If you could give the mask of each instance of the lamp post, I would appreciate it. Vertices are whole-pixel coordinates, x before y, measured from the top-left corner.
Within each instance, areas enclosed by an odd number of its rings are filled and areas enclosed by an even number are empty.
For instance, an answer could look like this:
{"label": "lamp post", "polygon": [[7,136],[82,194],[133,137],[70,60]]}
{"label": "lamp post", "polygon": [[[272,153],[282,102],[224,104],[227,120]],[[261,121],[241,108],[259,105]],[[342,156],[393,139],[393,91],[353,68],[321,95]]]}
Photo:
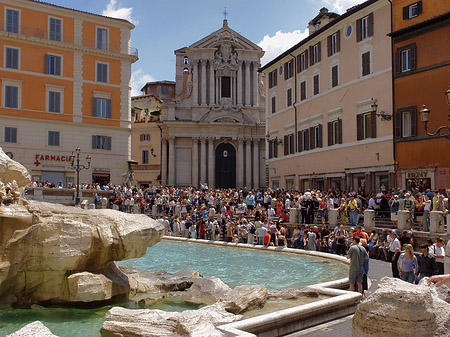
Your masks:
{"label": "lamp post", "polygon": [[[90,168],[91,158],[90,154],[86,156],[87,165],[80,165],[80,154],[81,150],[78,146],[75,150],[76,154],[72,153],[70,157],[70,161],[71,165],[70,169],[72,169],[76,171],[76,195],[75,204],[78,205],[80,204],[79,191],[79,173],[81,170],[88,169]],[[76,157],[76,162],[75,160]]]}
{"label": "lamp post", "polygon": [[373,103],[371,105],[372,111],[375,112],[375,115],[382,118],[380,119],[383,121],[389,121],[392,119],[392,115],[385,112],[386,111],[380,111],[378,114],[377,111],[378,106],[375,99],[374,98],[370,99],[374,102]]}
{"label": "lamp post", "polygon": [[[419,112],[421,121],[424,125],[424,128],[428,136],[435,136],[437,135],[441,137],[445,137],[449,139],[450,141],[450,125],[448,126],[441,126],[433,133],[428,132],[428,123],[431,112],[424,104]],[[447,102],[450,106],[450,87],[444,93],[446,96]],[[450,122],[450,115],[449,113],[448,119]]]}

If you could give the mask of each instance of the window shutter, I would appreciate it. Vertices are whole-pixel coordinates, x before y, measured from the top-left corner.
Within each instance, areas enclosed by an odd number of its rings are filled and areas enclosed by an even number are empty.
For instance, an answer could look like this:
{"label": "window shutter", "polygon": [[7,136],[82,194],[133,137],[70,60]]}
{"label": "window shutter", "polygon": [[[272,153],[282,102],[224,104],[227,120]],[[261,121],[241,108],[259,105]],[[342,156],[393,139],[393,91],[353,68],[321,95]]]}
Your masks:
{"label": "window shutter", "polygon": [[273,86],[277,86],[277,70],[276,70],[272,73],[274,73],[273,80]]}
{"label": "window shutter", "polygon": [[409,6],[405,6],[404,8],[403,6],[403,20],[405,20],[409,19]]}
{"label": "window shutter", "polygon": [[50,59],[50,55],[46,54],[45,57],[45,70],[44,68],[45,74],[49,74],[49,67]]}
{"label": "window shutter", "polygon": [[95,97],[93,97],[92,104],[92,116],[96,117],[97,115],[97,98]]}
{"label": "window shutter", "polygon": [[374,12],[370,13],[368,19],[369,19],[368,36],[373,36],[374,30],[374,17],[373,13]]}
{"label": "window shutter", "polygon": [[361,41],[362,39],[362,19],[358,19],[356,22],[356,38],[357,42]]}
{"label": "window shutter", "polygon": [[362,114],[358,114],[357,117],[357,140],[362,140],[363,138],[363,116]]}
{"label": "window shutter", "polygon": [[17,108],[19,107],[18,96],[18,87],[12,87],[12,107]]}
{"label": "window shutter", "polygon": [[92,149],[96,149],[97,147],[96,141],[97,137],[96,135],[92,135]]}
{"label": "window shutter", "polygon": [[327,36],[327,54],[329,58],[332,54],[332,35],[328,35],[330,36]]}
{"label": "window shutter", "polygon": [[305,129],[305,144],[304,148],[305,146],[305,151],[308,151],[310,148],[310,142],[309,129]]}
{"label": "window shutter", "polygon": [[417,69],[416,68],[416,64],[417,60],[416,53],[416,45],[415,43],[411,45],[410,54],[410,66],[411,70]]}
{"label": "window shutter", "polygon": [[310,58],[310,64],[311,66],[314,65],[314,59],[313,52],[313,48],[311,45],[309,48],[309,53],[311,57]]}
{"label": "window shutter", "polygon": [[13,142],[16,143],[17,141],[17,128],[11,128],[12,138]]}
{"label": "window shutter", "polygon": [[321,43],[319,40],[318,45],[318,62],[322,61],[321,60]]}
{"label": "window shutter", "polygon": [[336,33],[336,51],[339,52],[340,50],[340,31],[339,29]]}
{"label": "window shutter", "polygon": [[54,95],[54,109],[53,111],[57,112],[61,112],[60,105],[61,104],[60,100],[61,96],[59,92],[55,92]]}
{"label": "window shutter", "polygon": [[56,75],[60,76],[61,74],[61,57],[55,57],[55,75]]}
{"label": "window shutter", "polygon": [[284,79],[287,80],[288,78],[288,62],[285,62],[284,65]]}
{"label": "window shutter", "polygon": [[112,117],[112,104],[111,99],[106,99],[106,118],[107,118],[111,119]]}
{"label": "window shutter", "polygon": [[410,112],[411,110],[411,135],[412,137],[416,137],[417,135],[417,110],[416,106],[412,106]]}
{"label": "window shutter", "polygon": [[295,148],[294,144],[295,146],[294,139],[294,134],[292,134],[289,136],[290,144],[290,154],[296,153],[295,152]]}
{"label": "window shutter", "polygon": [[285,134],[283,143],[284,147],[284,155],[288,155],[289,154],[288,147],[289,143],[288,145],[288,136],[286,135]]}
{"label": "window shutter", "polygon": [[394,137],[398,139],[401,138],[402,138],[402,111],[403,113],[402,109],[398,109],[395,113],[394,118]]}
{"label": "window shutter", "polygon": [[338,143],[341,144],[342,144],[342,119],[339,118],[338,121]]}
{"label": "window shutter", "polygon": [[371,113],[371,138],[375,138],[377,137],[376,134],[376,113],[377,112],[373,111]]}
{"label": "window shutter", "polygon": [[319,136],[318,143],[318,147],[321,148],[322,148],[323,145],[322,140],[323,137],[322,132],[323,132],[322,128],[322,124],[319,124],[318,129],[319,127],[318,138]]}
{"label": "window shutter", "polygon": [[272,140],[270,140],[268,141],[269,151],[269,158],[270,160],[273,156],[273,147],[272,143],[273,144]]}
{"label": "window shutter", "polygon": [[305,50],[305,69],[307,69],[309,64],[308,61],[308,50]]}
{"label": "window shutter", "polygon": [[297,54],[296,61],[296,72],[299,73],[301,72],[300,62],[301,58],[301,54],[299,54],[298,56]]}
{"label": "window shutter", "polygon": [[111,150],[112,146],[112,137],[108,136],[107,138],[106,136],[106,144],[105,149],[107,150]]}
{"label": "window shutter", "polygon": [[395,73],[398,74],[401,72],[401,51],[397,49],[395,53]]}
{"label": "window shutter", "polygon": [[420,15],[422,12],[422,1],[418,1],[417,4],[417,15]]}
{"label": "window shutter", "polygon": [[332,87],[334,87],[338,85],[337,66],[333,66],[335,67],[332,67]]}
{"label": "window shutter", "polygon": [[276,157],[277,159],[278,155],[278,138],[275,138],[274,141],[274,157]]}
{"label": "window shutter", "polygon": [[309,147],[311,150],[315,148],[315,136],[314,127],[310,127],[309,130],[310,141],[309,142]]}
{"label": "window shutter", "polygon": [[362,54],[362,76],[364,76],[370,74],[370,52],[365,52],[367,53]]}
{"label": "window shutter", "polygon": [[332,126],[332,122],[328,122],[327,125],[328,142],[328,146],[332,146],[333,145],[333,141],[332,137],[333,133]]}
{"label": "window shutter", "polygon": [[307,99],[306,98],[306,81],[302,81],[304,82],[301,82],[300,86],[301,94],[301,100]]}

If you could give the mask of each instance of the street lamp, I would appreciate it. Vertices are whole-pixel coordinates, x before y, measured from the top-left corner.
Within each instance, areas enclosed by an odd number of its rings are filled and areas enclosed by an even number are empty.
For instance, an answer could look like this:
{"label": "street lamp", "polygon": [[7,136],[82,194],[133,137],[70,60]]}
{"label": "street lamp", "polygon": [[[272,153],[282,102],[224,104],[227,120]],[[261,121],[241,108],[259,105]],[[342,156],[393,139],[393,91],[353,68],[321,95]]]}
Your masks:
{"label": "street lamp", "polygon": [[384,121],[389,121],[392,119],[392,115],[389,114],[384,111],[382,111],[379,113],[377,113],[377,108],[378,106],[375,99],[373,97],[372,99],[370,99],[374,102],[371,105],[372,110],[375,114],[376,116],[381,117],[381,120]]}
{"label": "street lamp", "polygon": [[[77,174],[76,179],[76,195],[75,204],[78,205],[80,204],[79,191],[79,173],[81,170],[88,169],[90,168],[91,158],[90,154],[86,156],[87,165],[80,165],[80,153],[81,151],[79,147],[75,148],[76,155],[72,152],[70,159],[71,166],[70,169],[75,170]],[[76,163],[75,160],[75,156],[76,158]]]}
{"label": "street lamp", "polygon": [[[429,133],[428,130],[428,123],[431,112],[424,104],[419,112],[421,121],[424,125],[424,128],[428,136],[435,136],[437,135],[441,137],[445,137],[449,139],[450,141],[450,125],[448,126],[441,126],[433,133]],[[450,106],[450,87],[444,93],[446,96],[447,102]],[[449,113],[448,119],[450,122],[450,115]]]}

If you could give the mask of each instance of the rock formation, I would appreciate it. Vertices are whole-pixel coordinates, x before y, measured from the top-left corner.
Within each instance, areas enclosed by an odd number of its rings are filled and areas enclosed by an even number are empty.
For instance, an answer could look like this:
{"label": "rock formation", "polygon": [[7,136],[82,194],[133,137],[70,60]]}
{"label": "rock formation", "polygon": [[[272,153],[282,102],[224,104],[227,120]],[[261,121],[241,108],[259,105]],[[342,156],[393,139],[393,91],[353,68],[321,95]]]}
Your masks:
{"label": "rock formation", "polygon": [[35,322],[29,324],[17,331],[12,334],[5,336],[8,337],[58,337],[51,333],[51,332],[46,326],[39,321],[35,321]]}
{"label": "rock formation", "polygon": [[24,166],[17,162],[11,159],[3,152],[2,148],[0,148],[0,180],[6,185],[14,180],[16,181],[19,187],[23,187],[29,184],[31,180],[31,176]]}
{"label": "rock formation", "polygon": [[384,277],[381,280],[376,291],[363,302],[360,305],[353,318],[352,327],[353,336],[366,337],[411,336],[450,336],[450,304],[439,298],[434,289],[426,285],[414,285],[395,278]]}

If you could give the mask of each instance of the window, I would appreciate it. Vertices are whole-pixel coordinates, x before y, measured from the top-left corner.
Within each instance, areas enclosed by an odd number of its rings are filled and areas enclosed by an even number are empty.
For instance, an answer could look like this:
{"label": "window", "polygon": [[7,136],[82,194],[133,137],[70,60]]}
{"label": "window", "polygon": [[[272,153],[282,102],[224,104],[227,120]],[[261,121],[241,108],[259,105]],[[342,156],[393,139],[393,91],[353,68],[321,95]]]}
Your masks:
{"label": "window", "polygon": [[61,19],[53,18],[49,18],[49,40],[60,41],[61,41],[61,33],[62,21]]}
{"label": "window", "polygon": [[161,88],[162,94],[166,94],[165,95],[169,94],[169,87],[166,85],[165,85],[161,86]]}
{"label": "window", "polygon": [[310,138],[309,147],[310,149],[321,148],[322,146],[322,126],[323,125],[319,124],[318,125],[311,127],[309,131]]}
{"label": "window", "polygon": [[151,137],[151,135],[149,134],[140,134],[140,141],[150,141]]}
{"label": "window", "polygon": [[278,139],[276,138],[274,139],[269,140],[269,159],[273,158],[277,158],[278,156]]}
{"label": "window", "polygon": [[222,76],[221,79],[221,89],[222,93],[221,97],[228,98],[232,97],[231,96],[231,77],[227,76]]}
{"label": "window", "polygon": [[6,32],[8,32],[18,34],[19,32],[19,11],[17,10],[10,9],[6,9]]}
{"label": "window", "polygon": [[277,70],[275,70],[269,73],[269,88],[275,87],[277,84]]}
{"label": "window", "polygon": [[60,132],[58,131],[48,131],[48,145],[51,146],[60,146]]}
{"label": "window", "polygon": [[403,7],[403,19],[406,20],[419,16],[422,12],[422,1],[418,1],[414,3],[407,6]]}
{"label": "window", "polygon": [[339,85],[338,69],[338,65],[334,66],[333,66],[331,70],[331,83],[332,87],[335,87]]}
{"label": "window", "polygon": [[337,31],[337,32],[327,37],[327,46],[328,56],[331,56],[339,52],[340,50],[340,31]]}
{"label": "window", "polygon": [[394,127],[395,129],[394,134],[395,138],[400,139],[398,138],[415,137],[417,134],[417,111],[416,106],[408,106],[410,107],[400,108],[396,111],[394,118]]}
{"label": "window", "polygon": [[287,91],[287,107],[290,107],[292,104],[292,90],[290,87]]}
{"label": "window", "polygon": [[290,60],[284,64],[284,79],[286,80],[292,77],[293,75],[293,60]]}
{"label": "window", "polygon": [[275,113],[276,111],[276,97],[272,97],[271,100],[271,109],[272,113]]}
{"label": "window", "polygon": [[410,44],[396,50],[395,57],[396,58],[395,63],[395,70],[396,74],[398,74],[416,69],[416,44]]}
{"label": "window", "polygon": [[187,56],[186,55],[183,59],[183,63],[184,65],[188,65],[189,64],[189,60]]}
{"label": "window", "polygon": [[61,56],[52,55],[50,54],[46,54],[45,57],[45,73],[60,76],[61,74]]}
{"label": "window", "polygon": [[97,27],[97,39],[96,48],[99,49],[107,50],[108,48],[108,30],[104,28]]}
{"label": "window", "polygon": [[305,100],[307,96],[306,95],[306,81],[302,81],[300,84],[300,98],[301,100]]}
{"label": "window", "polygon": [[305,130],[298,131],[298,139],[297,137],[298,143],[298,151],[300,152],[309,150],[309,141],[310,143],[309,129],[303,129]]}
{"label": "window", "polygon": [[15,108],[15,109],[19,108],[19,87],[11,85],[5,85],[4,88],[4,106],[8,108]]}
{"label": "window", "polygon": [[183,70],[184,75],[185,74],[189,74],[189,70],[186,66]]}
{"label": "window", "polygon": [[149,164],[149,150],[142,150],[142,164]]}
{"label": "window", "polygon": [[366,113],[358,114],[357,117],[357,140],[361,140],[369,138],[376,138],[376,113],[374,112],[368,112]]}
{"label": "window", "polygon": [[108,81],[108,65],[109,64],[105,63],[96,62],[96,81],[99,82],[107,83]]}
{"label": "window", "polygon": [[356,36],[357,42],[364,40],[372,36],[373,34],[374,21],[373,18],[373,13],[370,13],[370,14],[356,21],[356,28],[357,32]]}
{"label": "window", "polygon": [[297,73],[301,72],[307,69],[308,67],[308,50],[305,51],[297,56]]}
{"label": "window", "polygon": [[313,95],[315,95],[319,94],[319,75],[315,75],[313,78]]}
{"label": "window", "polygon": [[328,146],[331,146],[337,144],[342,144],[342,119],[338,119],[330,122],[328,122]]}
{"label": "window", "polygon": [[370,52],[366,52],[362,54],[362,76],[365,76],[370,74],[371,63],[370,60]]}
{"label": "window", "polygon": [[283,141],[284,147],[284,155],[294,154],[295,153],[294,142],[294,133],[287,135],[284,136],[284,143]]}
{"label": "window", "polygon": [[93,135],[92,138],[92,149],[96,149],[111,150],[111,145],[112,137],[108,136],[98,135]]}
{"label": "window", "polygon": [[4,142],[13,143],[17,143],[17,128],[13,127],[5,127],[4,130]]}
{"label": "window", "polygon": [[19,69],[19,49],[15,48],[7,47],[5,47],[5,68],[15,69]]}
{"label": "window", "polygon": [[61,111],[61,92],[53,91],[49,91],[48,94],[48,111],[51,112],[60,113]]}
{"label": "window", "polygon": [[351,24],[350,24],[346,27],[345,32],[345,37],[348,38],[350,37],[353,31],[353,28]]}
{"label": "window", "polygon": [[112,118],[111,103],[111,99],[97,97],[93,97],[93,109],[92,116],[94,117],[107,118],[111,119]]}
{"label": "window", "polygon": [[310,46],[310,63],[311,66],[321,61],[321,42],[319,42],[313,46]]}

